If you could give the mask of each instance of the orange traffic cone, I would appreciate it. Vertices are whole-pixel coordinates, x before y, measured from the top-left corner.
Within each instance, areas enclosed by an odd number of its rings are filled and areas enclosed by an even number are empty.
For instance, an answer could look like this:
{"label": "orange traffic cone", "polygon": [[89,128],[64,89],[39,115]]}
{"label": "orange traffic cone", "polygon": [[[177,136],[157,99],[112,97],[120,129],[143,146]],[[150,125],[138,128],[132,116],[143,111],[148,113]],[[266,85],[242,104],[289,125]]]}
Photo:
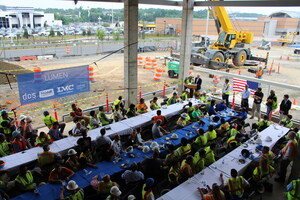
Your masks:
{"label": "orange traffic cone", "polygon": [[282,56],[280,56],[280,60],[282,60]]}
{"label": "orange traffic cone", "polygon": [[291,57],[287,56],[287,60],[290,60],[290,58]]}
{"label": "orange traffic cone", "polygon": [[293,100],[293,105],[294,105],[298,104],[296,103],[296,99]]}

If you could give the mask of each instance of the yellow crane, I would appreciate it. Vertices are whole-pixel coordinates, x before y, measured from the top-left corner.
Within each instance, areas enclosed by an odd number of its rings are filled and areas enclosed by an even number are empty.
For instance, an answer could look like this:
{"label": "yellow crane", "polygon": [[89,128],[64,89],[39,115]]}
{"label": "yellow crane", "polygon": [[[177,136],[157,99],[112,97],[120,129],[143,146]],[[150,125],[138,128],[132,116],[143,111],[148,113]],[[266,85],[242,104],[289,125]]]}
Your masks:
{"label": "yellow crane", "polygon": [[289,44],[293,44],[297,35],[297,32],[289,32],[284,36],[282,37],[284,38],[281,38],[277,39],[277,41],[282,43],[282,47],[283,46],[288,43]]}
{"label": "yellow crane", "polygon": [[[226,62],[231,59],[235,66],[242,66],[246,64],[246,60],[254,60],[263,62],[267,62],[267,58],[258,58],[251,55],[251,51],[250,46],[253,41],[253,33],[249,31],[245,31],[241,30],[237,31],[233,27],[228,14],[224,7],[213,7],[209,8],[211,15],[215,19],[217,27],[219,34],[218,38],[210,47],[204,54],[204,55],[214,61],[221,62]],[[218,0],[208,0],[211,1],[220,1]]]}

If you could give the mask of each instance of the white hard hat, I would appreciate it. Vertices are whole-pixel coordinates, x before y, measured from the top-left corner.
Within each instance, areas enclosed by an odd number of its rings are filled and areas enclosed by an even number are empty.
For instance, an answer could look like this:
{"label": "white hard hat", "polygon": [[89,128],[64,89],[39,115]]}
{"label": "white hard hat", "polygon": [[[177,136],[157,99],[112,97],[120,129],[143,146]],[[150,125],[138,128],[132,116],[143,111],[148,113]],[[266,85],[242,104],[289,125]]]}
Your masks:
{"label": "white hard hat", "polygon": [[68,154],[68,156],[75,155],[78,153],[73,149],[69,149],[68,152],[67,156]]}
{"label": "white hard hat", "polygon": [[267,142],[271,142],[272,140],[273,139],[269,136],[267,136],[265,140]]}
{"label": "white hard hat", "polygon": [[144,146],[143,149],[143,153],[148,153],[150,150],[149,146]]}
{"label": "white hard hat", "polygon": [[32,121],[32,117],[28,116],[25,117],[25,122],[31,122]]}
{"label": "white hard hat", "polygon": [[188,117],[186,113],[182,113],[181,115],[181,119],[182,118],[186,119]]}
{"label": "white hard hat", "polygon": [[152,148],[153,152],[157,152],[160,153],[160,147],[158,146],[156,146]]}
{"label": "white hard hat", "polygon": [[190,92],[190,89],[186,88],[185,90],[186,92]]}
{"label": "white hard hat", "polygon": [[70,190],[74,190],[78,189],[78,187],[77,183],[73,180],[72,180],[68,182],[67,189]]}
{"label": "white hard hat", "polygon": [[211,97],[206,97],[208,98],[205,100],[210,101],[213,99]]}
{"label": "white hard hat", "polygon": [[206,94],[206,91],[204,90],[203,89],[202,94]]}
{"label": "white hard hat", "polygon": [[260,145],[261,143],[262,145],[262,140],[259,138],[256,140],[256,144]]}
{"label": "white hard hat", "polygon": [[154,146],[159,146],[157,142],[152,142],[150,146],[152,148],[156,147]]}
{"label": "white hard hat", "polygon": [[20,122],[21,121],[26,119],[26,116],[24,115],[20,115],[19,120],[20,118]]}
{"label": "white hard hat", "polygon": [[134,195],[129,195],[128,198],[128,200],[136,200],[136,199]]}
{"label": "white hard hat", "polygon": [[117,186],[113,186],[112,188],[111,186],[110,192],[111,194],[118,197],[121,196],[122,193]]}

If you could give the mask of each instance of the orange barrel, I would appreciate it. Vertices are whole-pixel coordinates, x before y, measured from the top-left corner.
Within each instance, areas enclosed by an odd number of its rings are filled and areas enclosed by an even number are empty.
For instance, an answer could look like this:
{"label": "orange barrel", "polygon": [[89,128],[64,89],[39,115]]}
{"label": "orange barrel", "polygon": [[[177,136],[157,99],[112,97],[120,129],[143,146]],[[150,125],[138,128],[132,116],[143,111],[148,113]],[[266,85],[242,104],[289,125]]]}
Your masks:
{"label": "orange barrel", "polygon": [[42,72],[40,67],[34,67],[34,82],[42,82],[43,81]]}
{"label": "orange barrel", "polygon": [[152,69],[152,61],[150,57],[146,57],[145,65],[145,69]]}
{"label": "orange barrel", "polygon": [[160,68],[156,68],[153,80],[156,81],[161,81],[163,69]]}
{"label": "orange barrel", "polygon": [[138,58],[138,67],[143,67],[143,59],[140,55]]}
{"label": "orange barrel", "polygon": [[157,61],[158,60],[154,59],[152,61],[152,66],[153,68],[157,68]]}
{"label": "orange barrel", "polygon": [[88,67],[89,75],[89,79],[91,82],[95,81],[94,76],[94,71],[93,73],[94,68],[91,66]]}
{"label": "orange barrel", "polygon": [[70,47],[68,46],[66,46],[66,53],[69,54],[70,54]]}

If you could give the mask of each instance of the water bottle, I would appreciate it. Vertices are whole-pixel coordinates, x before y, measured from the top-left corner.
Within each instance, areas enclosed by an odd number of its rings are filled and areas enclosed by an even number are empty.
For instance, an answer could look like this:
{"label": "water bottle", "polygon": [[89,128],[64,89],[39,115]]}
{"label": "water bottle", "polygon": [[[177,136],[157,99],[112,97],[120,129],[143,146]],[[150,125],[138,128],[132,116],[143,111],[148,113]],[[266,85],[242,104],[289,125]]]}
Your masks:
{"label": "water bottle", "polygon": [[223,158],[222,163],[223,166],[225,164],[225,160]]}
{"label": "water bottle", "polygon": [[34,193],[35,195],[39,195],[39,191],[37,185],[35,183],[34,188]]}

